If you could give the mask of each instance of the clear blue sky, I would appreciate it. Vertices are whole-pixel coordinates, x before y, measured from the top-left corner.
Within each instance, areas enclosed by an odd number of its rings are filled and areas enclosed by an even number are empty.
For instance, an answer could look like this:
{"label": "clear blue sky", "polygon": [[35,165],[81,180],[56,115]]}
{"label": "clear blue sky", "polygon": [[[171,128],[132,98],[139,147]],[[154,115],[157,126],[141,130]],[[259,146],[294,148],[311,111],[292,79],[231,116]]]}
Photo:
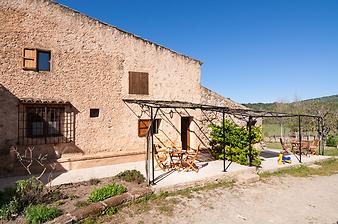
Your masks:
{"label": "clear blue sky", "polygon": [[302,99],[338,94],[338,0],[207,0],[170,0],[164,1],[154,0],[58,0],[56,1],[91,16],[184,54],[203,61],[202,70],[202,85],[216,91],[222,95],[242,103],[255,102],[293,101],[295,97]]}

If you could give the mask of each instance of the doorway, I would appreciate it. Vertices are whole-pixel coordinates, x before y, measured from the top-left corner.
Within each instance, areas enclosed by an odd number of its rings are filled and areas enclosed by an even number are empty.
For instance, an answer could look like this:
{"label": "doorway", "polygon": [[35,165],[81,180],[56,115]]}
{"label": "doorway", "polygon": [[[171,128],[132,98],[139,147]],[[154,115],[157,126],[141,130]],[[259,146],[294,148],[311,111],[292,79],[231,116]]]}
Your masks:
{"label": "doorway", "polygon": [[181,134],[182,150],[189,150],[190,148],[190,124],[193,118],[191,117],[181,117]]}

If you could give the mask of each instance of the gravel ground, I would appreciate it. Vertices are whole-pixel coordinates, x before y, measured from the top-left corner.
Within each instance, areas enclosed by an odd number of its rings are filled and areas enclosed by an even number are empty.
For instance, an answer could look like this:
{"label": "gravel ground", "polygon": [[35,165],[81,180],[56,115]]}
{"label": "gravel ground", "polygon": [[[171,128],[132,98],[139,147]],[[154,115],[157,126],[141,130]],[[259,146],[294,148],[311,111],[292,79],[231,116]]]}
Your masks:
{"label": "gravel ground", "polygon": [[132,214],[124,209],[109,220],[104,220],[108,223],[134,223],[138,224],[147,223],[178,223],[182,224],[201,223],[289,223],[312,223],[329,224],[338,223],[338,174],[331,176],[320,176],[304,178],[294,177],[274,177],[267,180],[244,186],[235,186],[230,189],[219,189],[194,193],[189,197],[171,197],[166,199],[173,209],[153,207],[149,210],[140,213]]}

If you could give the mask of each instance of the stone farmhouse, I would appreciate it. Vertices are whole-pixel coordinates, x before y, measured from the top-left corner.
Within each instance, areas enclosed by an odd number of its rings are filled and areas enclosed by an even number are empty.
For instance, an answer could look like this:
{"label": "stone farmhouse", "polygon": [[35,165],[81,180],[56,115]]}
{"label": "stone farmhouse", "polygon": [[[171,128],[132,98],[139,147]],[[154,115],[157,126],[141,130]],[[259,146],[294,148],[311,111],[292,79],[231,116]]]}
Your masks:
{"label": "stone farmhouse", "polygon": [[[201,70],[201,62],[162,46],[80,13],[57,3],[47,0],[0,0],[0,157],[4,166],[8,168],[10,147],[15,145],[22,150],[29,146],[34,146],[36,155],[47,154],[49,160],[54,160],[65,170],[109,164],[144,160],[146,147],[146,135],[149,125],[149,111],[145,108],[126,104],[122,99],[150,99],[210,104],[241,108],[242,106],[205,88],[200,84]],[[195,135],[199,130],[193,120],[199,120],[201,113],[194,111],[177,113],[171,110],[163,110],[157,117],[156,138],[165,144],[173,143],[184,148],[195,147],[199,144],[199,140]]]}

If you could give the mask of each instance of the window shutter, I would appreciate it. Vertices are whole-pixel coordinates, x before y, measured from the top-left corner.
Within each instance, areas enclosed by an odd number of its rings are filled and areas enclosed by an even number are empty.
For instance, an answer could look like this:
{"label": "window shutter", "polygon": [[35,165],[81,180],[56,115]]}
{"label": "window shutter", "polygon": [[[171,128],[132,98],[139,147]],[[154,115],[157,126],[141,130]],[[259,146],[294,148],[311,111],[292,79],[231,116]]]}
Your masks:
{"label": "window shutter", "polygon": [[32,49],[26,48],[24,49],[23,50],[23,68],[29,70],[36,70],[37,68],[37,51],[36,49]]}
{"label": "window shutter", "polygon": [[149,119],[141,119],[139,120],[138,121],[138,136],[141,137],[145,137],[147,134],[147,132],[150,126],[151,122],[151,120]]}
{"label": "window shutter", "polygon": [[129,72],[129,94],[139,94],[148,95],[149,93],[149,84],[148,86],[149,75],[148,73],[134,72]]}
{"label": "window shutter", "polygon": [[[147,134],[147,132],[151,125],[151,120],[149,119],[140,119],[138,122],[138,136],[141,137],[145,137]],[[161,119],[155,119],[155,120],[153,128],[153,132],[154,134],[158,134],[159,127],[161,122]]]}
{"label": "window shutter", "polygon": [[148,73],[139,73],[139,94],[143,94],[147,95],[149,94],[148,89]]}

